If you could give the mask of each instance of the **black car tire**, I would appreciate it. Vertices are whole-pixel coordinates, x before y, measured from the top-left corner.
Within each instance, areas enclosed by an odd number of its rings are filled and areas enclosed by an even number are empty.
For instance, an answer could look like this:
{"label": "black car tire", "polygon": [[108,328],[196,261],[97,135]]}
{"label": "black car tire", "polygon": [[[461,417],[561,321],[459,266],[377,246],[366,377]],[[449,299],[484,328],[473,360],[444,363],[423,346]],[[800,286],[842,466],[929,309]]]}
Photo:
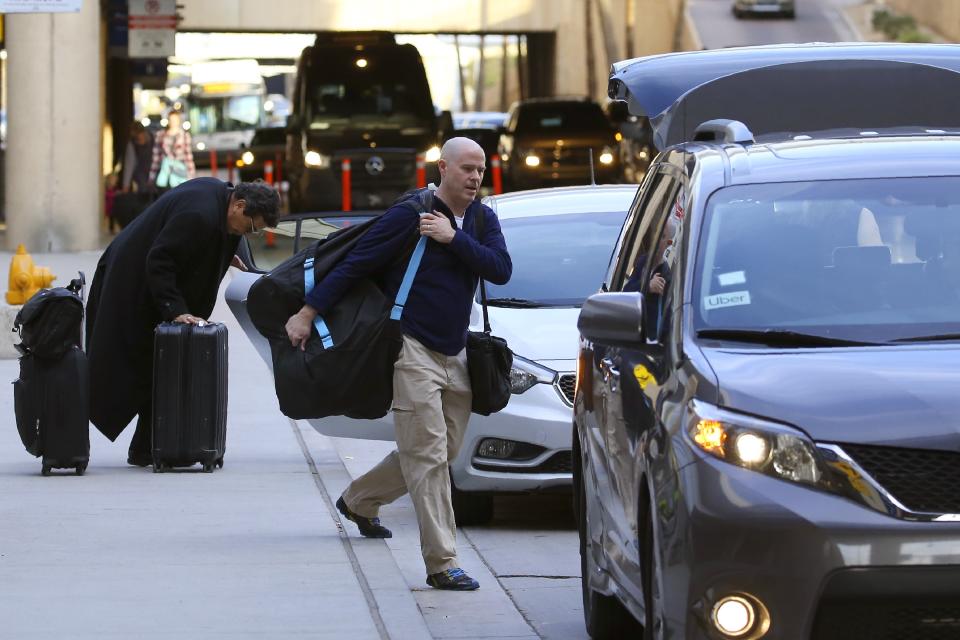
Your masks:
{"label": "black car tire", "polygon": [[591,561],[591,543],[586,531],[587,515],[583,462],[578,437],[575,432],[573,444],[573,483],[576,499],[576,515],[580,545],[581,569],[581,582],[584,619],[587,632],[593,640],[619,640],[623,638],[638,637],[643,633],[643,628],[614,596],[607,596],[594,591],[589,585],[589,576],[594,567]]}
{"label": "black car tire", "polygon": [[465,492],[458,490],[451,480],[451,496],[456,526],[475,526],[487,524],[493,519],[494,512],[493,495]]}
{"label": "black car tire", "polygon": [[645,487],[642,488],[644,498],[638,511],[641,515],[639,548],[641,555],[641,566],[645,616],[643,640],[659,640],[664,637],[664,632],[662,610],[662,598],[658,589],[654,589],[654,579],[659,571],[658,558],[654,547],[653,524],[653,512],[650,506]]}

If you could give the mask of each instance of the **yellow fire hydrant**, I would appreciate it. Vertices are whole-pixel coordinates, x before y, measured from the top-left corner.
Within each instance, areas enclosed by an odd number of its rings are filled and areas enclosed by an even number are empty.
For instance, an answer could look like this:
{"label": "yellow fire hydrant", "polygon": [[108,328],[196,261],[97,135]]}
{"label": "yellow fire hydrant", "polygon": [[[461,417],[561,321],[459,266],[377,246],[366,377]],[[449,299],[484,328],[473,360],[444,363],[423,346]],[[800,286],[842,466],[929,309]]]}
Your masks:
{"label": "yellow fire hydrant", "polygon": [[6,293],[6,302],[11,305],[18,305],[23,304],[33,296],[40,289],[50,287],[56,277],[48,267],[35,266],[32,257],[27,253],[23,244],[19,244],[16,253],[12,258],[9,275],[9,289]]}

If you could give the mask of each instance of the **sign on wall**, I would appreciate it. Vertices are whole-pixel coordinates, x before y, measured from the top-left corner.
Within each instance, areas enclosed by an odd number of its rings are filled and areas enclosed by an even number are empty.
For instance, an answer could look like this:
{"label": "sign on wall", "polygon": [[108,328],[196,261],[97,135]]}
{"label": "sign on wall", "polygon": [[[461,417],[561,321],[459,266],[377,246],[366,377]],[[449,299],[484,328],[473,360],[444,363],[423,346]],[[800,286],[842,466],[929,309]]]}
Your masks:
{"label": "sign on wall", "polygon": [[129,30],[128,43],[128,53],[131,58],[163,58],[175,55],[175,36],[177,23],[176,0],[129,0],[128,25]]}
{"label": "sign on wall", "polygon": [[82,0],[0,0],[0,13],[43,13],[80,12],[82,5]]}

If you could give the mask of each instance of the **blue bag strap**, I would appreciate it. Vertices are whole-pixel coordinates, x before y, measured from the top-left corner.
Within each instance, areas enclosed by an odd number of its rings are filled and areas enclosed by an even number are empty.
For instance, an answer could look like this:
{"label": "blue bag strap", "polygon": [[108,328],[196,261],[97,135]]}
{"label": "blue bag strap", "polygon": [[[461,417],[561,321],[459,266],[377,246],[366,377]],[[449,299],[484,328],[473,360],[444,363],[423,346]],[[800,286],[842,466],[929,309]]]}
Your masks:
{"label": "blue bag strap", "polygon": [[427,237],[421,236],[412,254],[396,297],[395,302],[390,314],[391,320],[398,320],[400,319],[417,271],[424,253]]}
{"label": "blue bag strap", "polygon": [[[328,349],[334,346],[331,334],[328,327],[322,318],[318,314],[314,319],[313,324],[317,331],[321,339],[324,348]],[[315,287],[315,279],[313,267],[315,258],[311,257],[306,259],[303,266],[304,270],[304,292],[306,296]]]}

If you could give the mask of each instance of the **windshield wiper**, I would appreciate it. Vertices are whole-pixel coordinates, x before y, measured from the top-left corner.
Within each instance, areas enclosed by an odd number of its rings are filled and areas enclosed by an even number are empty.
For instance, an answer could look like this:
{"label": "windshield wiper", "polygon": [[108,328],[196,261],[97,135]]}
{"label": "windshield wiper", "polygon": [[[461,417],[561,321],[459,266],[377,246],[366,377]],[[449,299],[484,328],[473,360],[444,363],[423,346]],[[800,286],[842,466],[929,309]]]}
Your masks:
{"label": "windshield wiper", "polygon": [[697,332],[697,336],[703,338],[714,338],[748,342],[753,342],[777,346],[817,347],[824,346],[874,346],[876,343],[804,333],[790,330],[774,329],[755,330],[743,329],[704,329]]}
{"label": "windshield wiper", "polygon": [[894,339],[890,342],[900,343],[946,341],[960,340],[960,333],[947,333],[945,334],[941,334],[914,336]]}
{"label": "windshield wiper", "polygon": [[488,305],[492,306],[510,308],[540,308],[546,306],[545,304],[536,301],[520,298],[506,297],[508,298],[489,298],[487,301]]}

